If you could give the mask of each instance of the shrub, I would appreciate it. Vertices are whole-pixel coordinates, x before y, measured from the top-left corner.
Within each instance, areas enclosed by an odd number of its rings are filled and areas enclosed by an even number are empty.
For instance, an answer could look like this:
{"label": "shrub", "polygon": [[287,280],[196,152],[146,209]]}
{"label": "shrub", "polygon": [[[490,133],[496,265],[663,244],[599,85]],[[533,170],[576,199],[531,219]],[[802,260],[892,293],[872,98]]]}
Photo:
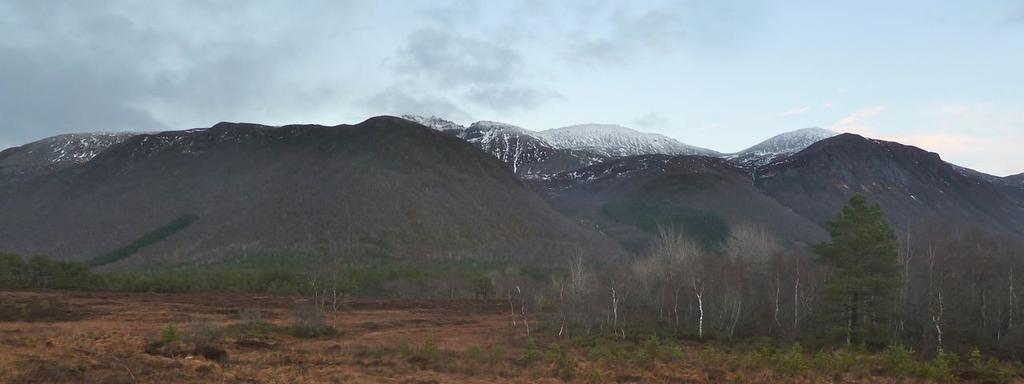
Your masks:
{"label": "shrub", "polygon": [[576,372],[577,362],[575,357],[567,351],[558,343],[552,343],[548,348],[545,354],[547,359],[553,363],[554,362],[555,376],[564,381],[570,381],[576,377]]}
{"label": "shrub", "polygon": [[971,352],[968,358],[969,366],[969,372],[974,378],[982,380],[985,382],[1000,383],[1009,383],[1015,374],[1013,369],[1002,363],[998,360],[993,358],[985,360],[978,348],[974,348]]}
{"label": "shrub", "polygon": [[296,310],[294,323],[286,329],[287,333],[292,336],[302,338],[314,338],[330,336],[337,334],[336,329],[325,324],[323,312],[317,307],[310,305],[300,307]]}
{"label": "shrub", "polygon": [[955,355],[943,352],[938,355],[935,359],[921,366],[920,373],[923,378],[944,381],[952,381],[956,379],[954,369],[957,359]]}
{"label": "shrub", "polygon": [[805,358],[803,350],[799,343],[795,343],[788,351],[778,356],[777,368],[779,372],[788,375],[796,375],[805,373],[808,370],[809,366]]}
{"label": "shrub", "polygon": [[222,335],[222,331],[205,320],[200,319],[192,322],[189,329],[188,341],[198,350],[207,348],[212,346],[218,342]]}
{"label": "shrub", "polygon": [[423,369],[430,368],[437,370],[443,370],[444,366],[442,359],[442,353],[436,342],[433,339],[429,339],[416,348],[410,348],[407,346],[398,348],[401,352],[403,349],[409,363],[416,365]]}
{"label": "shrub", "polygon": [[917,364],[913,357],[913,351],[905,346],[898,344],[894,344],[887,347],[881,354],[881,360],[882,368],[890,374],[894,375],[907,376],[915,374],[918,369]]}
{"label": "shrub", "polygon": [[535,362],[541,358],[541,354],[533,339],[530,339],[525,348],[521,352],[516,361],[519,365],[527,366]]}
{"label": "shrub", "polygon": [[171,323],[166,326],[162,331],[160,341],[164,344],[169,344],[177,342],[181,339],[181,335],[175,324]]}
{"label": "shrub", "polygon": [[28,284],[27,279],[26,266],[23,259],[19,256],[11,254],[4,254],[0,253],[0,288],[7,289],[25,288]]}
{"label": "shrub", "polygon": [[499,364],[505,360],[507,356],[506,350],[502,347],[498,345],[494,345],[489,349],[486,357],[487,363],[491,365],[495,365]]}

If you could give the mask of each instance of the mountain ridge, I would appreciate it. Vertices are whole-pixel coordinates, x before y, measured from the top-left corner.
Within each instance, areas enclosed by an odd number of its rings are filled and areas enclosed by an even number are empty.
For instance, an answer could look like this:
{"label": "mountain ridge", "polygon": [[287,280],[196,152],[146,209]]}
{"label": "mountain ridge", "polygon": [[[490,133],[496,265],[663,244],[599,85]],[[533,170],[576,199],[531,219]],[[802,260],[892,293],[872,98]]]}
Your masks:
{"label": "mountain ridge", "polygon": [[64,259],[83,260],[123,247],[146,233],[190,215],[197,219],[179,232],[133,256],[108,266],[115,269],[225,261],[243,255],[270,253],[310,253],[349,257],[433,258],[452,257],[500,257],[525,260],[556,258],[581,248],[594,257],[616,257],[615,243],[563,217],[497,160],[464,141],[395,117],[375,117],[358,124],[333,126],[295,125],[277,127],[238,123],[220,123],[209,128],[138,135],[109,148],[87,163],[0,185],[0,249],[21,254],[45,254]]}

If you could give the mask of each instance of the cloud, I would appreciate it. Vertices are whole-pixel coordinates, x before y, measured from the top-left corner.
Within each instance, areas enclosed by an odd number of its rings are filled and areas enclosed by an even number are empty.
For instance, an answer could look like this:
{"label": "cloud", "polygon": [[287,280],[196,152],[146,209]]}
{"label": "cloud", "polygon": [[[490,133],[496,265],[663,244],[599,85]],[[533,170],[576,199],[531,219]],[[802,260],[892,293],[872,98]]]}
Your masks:
{"label": "cloud", "polygon": [[476,88],[467,92],[467,98],[474,103],[481,105],[496,111],[530,110],[535,108],[547,101],[553,99],[564,99],[564,96],[553,92],[539,90],[527,87],[505,86],[486,86]]}
{"label": "cloud", "polygon": [[[338,39],[330,40],[329,20],[344,23],[352,9],[347,2],[330,2],[308,7],[290,7],[280,3],[253,4],[214,2],[163,2],[139,6],[136,2],[100,1],[91,2],[61,1],[36,2],[18,1],[0,4],[0,58],[0,137],[0,141],[21,143],[55,134],[68,132],[129,130],[134,131],[190,128],[223,120],[285,120],[305,116],[350,97],[342,82],[328,80],[331,74],[321,71],[302,71],[326,43],[341,44]],[[290,12],[278,21],[279,7]]]}
{"label": "cloud", "polygon": [[672,47],[682,43],[685,37],[682,27],[682,20],[677,13],[666,9],[658,9],[631,15],[619,10],[613,12],[605,22],[607,26],[607,33],[595,34],[591,31],[600,29],[590,25],[584,25],[576,40],[570,44],[567,54],[570,61],[580,64],[597,65],[622,64],[634,58],[639,54],[649,52],[669,52]]}
{"label": "cloud", "polygon": [[662,115],[656,112],[651,112],[635,119],[635,124],[640,127],[647,128],[665,127],[668,123],[668,119]]}
{"label": "cloud", "polygon": [[780,117],[789,117],[798,115],[802,114],[811,110],[811,106],[804,106],[800,107],[781,112],[777,115]]}
{"label": "cloud", "polygon": [[830,129],[836,132],[863,133],[872,131],[872,127],[868,125],[868,120],[886,111],[887,106],[872,106],[858,110],[843,118],[831,125]]}
{"label": "cloud", "polygon": [[[450,95],[452,105],[439,107],[461,109],[455,104],[481,107],[500,112],[531,110],[551,100],[563,98],[561,94],[542,88],[525,85],[525,60],[512,42],[486,33],[466,34],[449,27],[454,18],[470,23],[480,10],[471,2],[459,7],[432,8],[426,12],[431,20],[440,25],[420,28],[409,34],[403,47],[398,50],[393,68],[400,78],[396,83],[416,82],[422,84],[422,89],[429,93]],[[439,114],[445,111],[434,111],[427,114]]]}
{"label": "cloud", "polygon": [[385,114],[398,116],[408,114],[430,116],[436,116],[456,121],[470,120],[470,116],[463,110],[447,99],[428,95],[415,96],[401,90],[396,87],[392,87],[364,100],[360,104],[375,114]]}
{"label": "cloud", "polygon": [[405,47],[398,52],[398,62],[395,68],[400,73],[423,79],[430,80],[443,87],[455,87],[480,84],[501,84],[507,82],[522,69],[523,61],[519,53],[506,46],[491,41],[457,35],[446,30],[434,29],[422,29],[411,34]]}
{"label": "cloud", "polygon": [[934,106],[920,111],[919,116],[922,125],[914,131],[904,127],[875,127],[868,125],[866,120],[883,112],[885,107],[874,107],[862,109],[841,120],[837,125],[846,127],[845,131],[856,133],[873,138],[897,142],[939,153],[945,161],[997,175],[1006,175],[1024,172],[1024,153],[1020,149],[1024,144],[1024,112],[1018,108],[980,103],[959,103]]}

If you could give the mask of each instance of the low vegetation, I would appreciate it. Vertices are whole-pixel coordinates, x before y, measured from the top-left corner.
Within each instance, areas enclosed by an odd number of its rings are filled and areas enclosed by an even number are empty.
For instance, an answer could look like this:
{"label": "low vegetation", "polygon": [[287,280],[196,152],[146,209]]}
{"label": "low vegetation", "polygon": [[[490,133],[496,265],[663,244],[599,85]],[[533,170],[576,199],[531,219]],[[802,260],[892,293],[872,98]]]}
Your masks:
{"label": "low vegetation", "polygon": [[[489,370],[511,375],[518,369],[543,367],[544,375],[567,381],[644,381],[622,375],[622,366],[654,371],[681,364],[708,369],[728,369],[730,380],[767,372],[780,377],[906,377],[934,381],[1008,382],[1021,376],[1020,356],[1024,353],[1024,312],[1017,292],[1019,248],[985,235],[928,228],[901,233],[887,223],[879,207],[858,195],[827,225],[832,240],[804,251],[778,243],[767,229],[743,225],[732,227],[721,241],[708,243],[706,234],[686,234],[687,228],[659,225],[657,240],[639,257],[627,263],[604,264],[587,260],[582,254],[544,267],[531,267],[492,260],[346,258],[343,262],[317,255],[256,255],[211,266],[169,268],[161,271],[93,273],[84,264],[34,257],[26,261],[13,255],[0,256],[0,287],[155,292],[240,292],[303,295],[306,303],[294,309],[287,322],[265,321],[258,311],[240,315],[237,323],[215,328],[193,323],[184,337],[171,324],[149,347],[155,355],[198,354],[221,362],[223,345],[244,348],[273,348],[282,338],[328,340],[345,337],[350,330],[336,327],[337,316],[351,298],[474,299],[501,307],[512,335],[506,342],[452,352],[431,341],[363,349],[361,355],[392,358],[415,369],[472,374]],[[313,271],[299,266],[319,266]]]}

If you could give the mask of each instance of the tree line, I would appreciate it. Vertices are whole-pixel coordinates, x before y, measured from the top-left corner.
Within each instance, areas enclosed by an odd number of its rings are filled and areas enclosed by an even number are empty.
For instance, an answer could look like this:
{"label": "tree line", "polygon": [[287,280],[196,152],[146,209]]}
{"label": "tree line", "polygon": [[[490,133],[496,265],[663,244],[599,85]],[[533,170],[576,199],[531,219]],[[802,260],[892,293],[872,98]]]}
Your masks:
{"label": "tree line", "polygon": [[381,260],[366,262],[314,261],[267,265],[234,265],[146,272],[92,273],[85,264],[34,257],[26,260],[14,255],[0,255],[0,288],[98,289],[124,291],[195,292],[203,291],[262,292],[308,295],[325,307],[328,297],[432,297],[500,300],[508,305],[509,322],[527,333],[546,332],[560,336],[600,336],[639,340],[650,335],[701,340],[767,340],[780,345],[798,342],[807,347],[880,349],[894,345],[910,346],[921,358],[933,358],[949,352],[966,353],[976,347],[1002,357],[1019,358],[1024,351],[1024,313],[1018,291],[1023,247],[1015,239],[943,225],[897,228],[888,223],[880,207],[857,194],[826,226],[831,240],[811,247],[784,246],[768,229],[749,225],[733,226],[720,246],[708,248],[681,228],[662,227],[648,250],[625,262],[595,262],[580,253],[547,266],[507,264],[502,261],[428,260],[416,263]]}
{"label": "tree line", "polygon": [[[941,225],[899,230],[888,223],[881,208],[858,194],[826,225],[831,239],[825,243],[803,248],[783,246],[767,229],[744,225],[734,227],[719,250],[709,250],[687,236],[684,228],[661,228],[651,249],[624,265],[588,266],[581,254],[566,263],[565,271],[546,282],[494,277],[498,293],[509,302],[510,317],[521,324],[532,317],[550,332],[613,335],[623,339],[653,334],[701,340],[734,340],[767,339],[781,345],[797,342],[814,348],[855,348],[879,350],[896,345],[912,348],[922,358],[934,358],[948,352],[966,354],[974,348],[1007,358],[1019,358],[1024,351],[1024,330],[1018,286],[1022,248],[1014,239]],[[556,315],[543,315],[545,308],[555,308]]]}

